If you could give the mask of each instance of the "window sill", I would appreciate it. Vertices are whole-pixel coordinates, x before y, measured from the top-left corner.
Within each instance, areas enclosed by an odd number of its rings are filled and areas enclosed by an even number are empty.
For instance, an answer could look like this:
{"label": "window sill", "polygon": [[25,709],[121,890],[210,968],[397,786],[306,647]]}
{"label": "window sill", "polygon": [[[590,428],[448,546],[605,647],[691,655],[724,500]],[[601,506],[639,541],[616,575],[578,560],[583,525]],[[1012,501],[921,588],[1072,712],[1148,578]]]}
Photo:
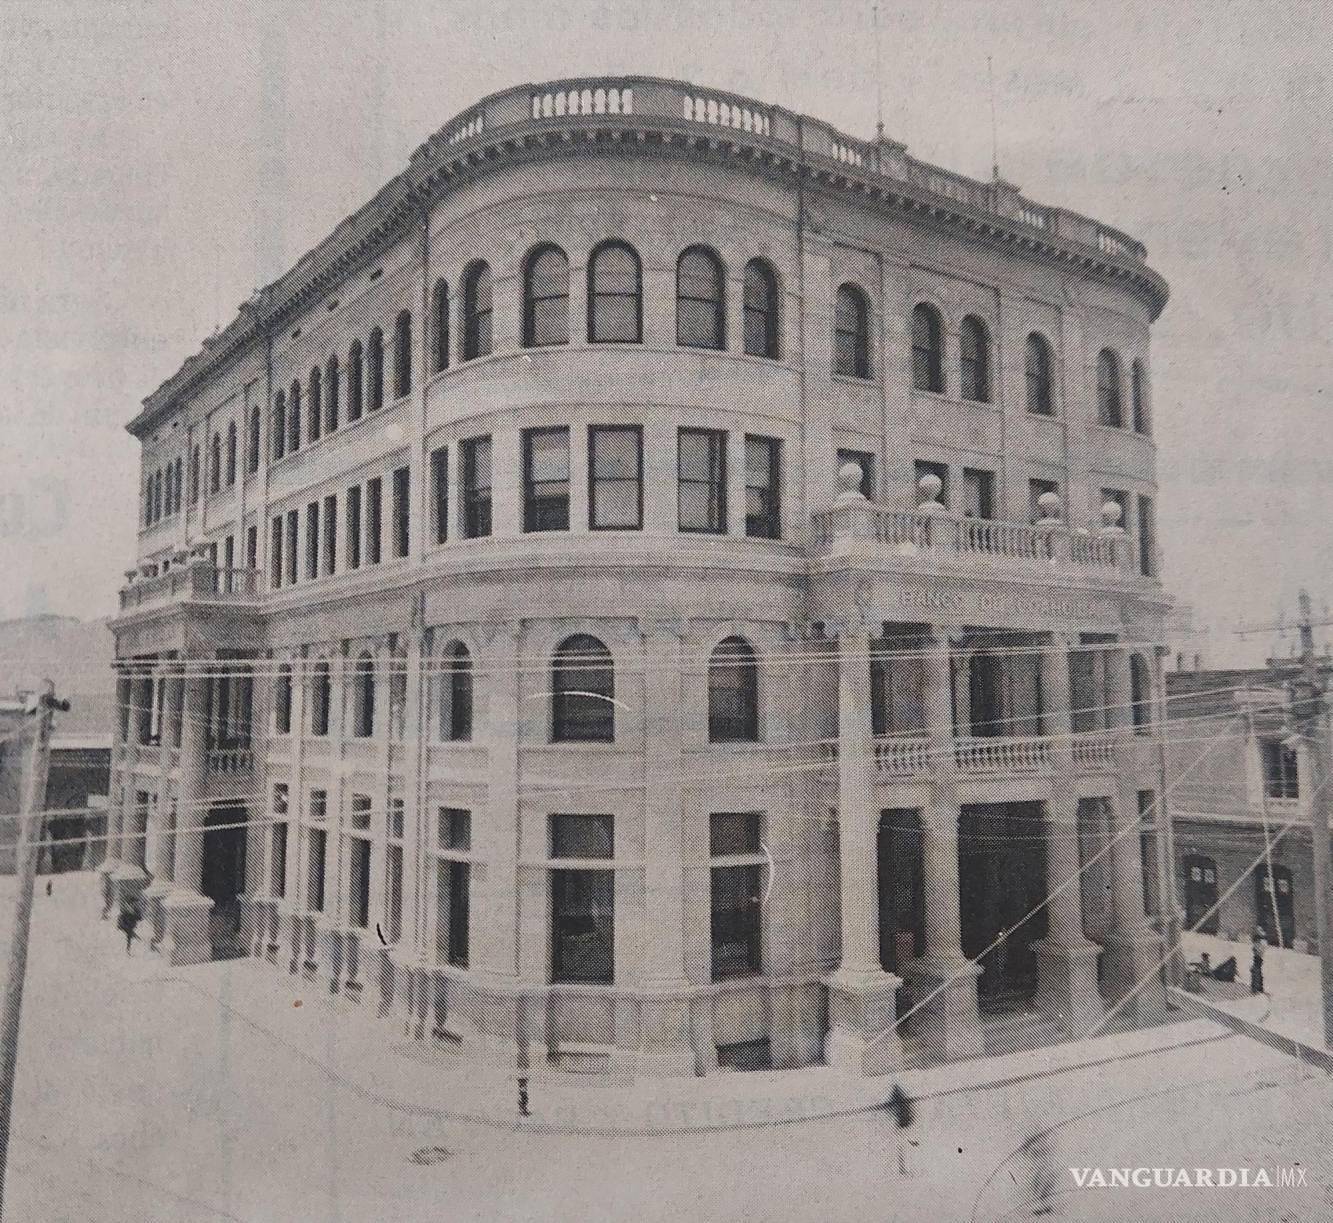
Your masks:
{"label": "window sill", "polygon": [[831,376],[832,380],[837,383],[865,388],[875,388],[878,384],[878,379],[873,376],[864,377],[833,372]]}

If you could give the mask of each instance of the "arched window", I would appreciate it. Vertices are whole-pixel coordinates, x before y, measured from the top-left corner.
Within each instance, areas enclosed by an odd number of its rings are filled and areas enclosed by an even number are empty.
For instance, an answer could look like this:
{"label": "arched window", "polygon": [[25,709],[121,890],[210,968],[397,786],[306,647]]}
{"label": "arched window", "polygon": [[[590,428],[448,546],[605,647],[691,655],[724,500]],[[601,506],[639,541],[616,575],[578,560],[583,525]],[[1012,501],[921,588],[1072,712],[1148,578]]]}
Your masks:
{"label": "arched window", "polygon": [[755,654],[748,642],[741,637],[729,637],[717,645],[710,658],[708,676],[708,702],[709,736],[711,742],[745,741],[754,743],[759,737],[758,712],[758,670]]}
{"label": "arched window", "polygon": [[162,469],[158,469],[155,476],[155,503],[154,514],[155,520],[160,520],[164,514],[164,478]]}
{"label": "arched window", "polygon": [[312,443],[318,440],[322,434],[322,419],[323,407],[322,378],[320,368],[316,365],[310,372],[308,383],[307,400],[308,424],[307,429],[308,441]]}
{"label": "arched window", "polygon": [[353,736],[364,738],[373,736],[375,719],[375,666],[373,658],[369,651],[364,651],[356,662],[353,675]]}
{"label": "arched window", "polygon": [[221,487],[222,473],[222,444],[221,435],[215,431],[212,440],[210,450],[210,466],[209,485],[211,493],[218,493]]}
{"label": "arched window", "polygon": [[395,319],[393,348],[394,360],[394,397],[400,399],[410,394],[412,383],[412,316],[410,311],[403,309]]}
{"label": "arched window", "polygon": [[466,646],[459,642],[454,642],[444,651],[439,706],[439,737],[446,741],[468,741],[472,738],[473,693],[473,674],[470,654]]}
{"label": "arched window", "polygon": [[484,262],[478,262],[471,265],[463,278],[463,360],[475,359],[489,354],[491,350],[492,332],[492,287],[490,266]]}
{"label": "arched window", "polygon": [[1101,425],[1118,428],[1123,426],[1123,409],[1120,366],[1117,356],[1110,349],[1103,349],[1099,354],[1097,367],[1098,385],[1098,418]]}
{"label": "arched window", "polygon": [[678,262],[677,277],[677,343],[685,346],[720,350],[725,348],[724,274],[720,258],[705,248],[693,247],[683,252]]}
{"label": "arched window", "polygon": [[1132,722],[1137,734],[1149,734],[1152,717],[1151,686],[1149,671],[1145,661],[1139,654],[1132,654],[1130,658],[1130,674]]}
{"label": "arched window", "polygon": [[447,282],[441,278],[435,283],[432,299],[432,373],[440,373],[448,367],[449,359],[449,316],[450,302]]}
{"label": "arched window", "polygon": [[552,671],[552,741],[614,741],[614,667],[611,653],[599,639],[585,634],[577,634],[566,639],[556,650]]}
{"label": "arched window", "polygon": [[1134,432],[1147,435],[1150,431],[1146,399],[1144,370],[1142,363],[1136,359],[1131,366],[1131,402]]}
{"label": "arched window", "polygon": [[368,410],[375,411],[383,407],[384,397],[384,355],[383,332],[378,328],[374,328],[369,335],[367,354],[368,372]]}
{"label": "arched window", "polygon": [[921,303],[913,308],[912,324],[913,387],[918,391],[943,392],[942,327],[940,314],[934,307],[926,303]]}
{"label": "arched window", "polygon": [[1054,414],[1052,390],[1052,366],[1050,346],[1045,337],[1035,331],[1027,336],[1025,364],[1026,390],[1026,406],[1028,411],[1040,415],[1050,416]]}
{"label": "arched window", "polygon": [[247,460],[247,470],[249,474],[257,473],[260,465],[262,432],[261,416],[259,406],[255,405],[251,410],[248,429]]}
{"label": "arched window", "polygon": [[[285,393],[280,390],[275,393],[272,421],[272,438],[273,460],[279,460],[284,457],[286,446],[286,412]],[[194,496],[192,491],[192,501]]]}
{"label": "arched window", "polygon": [[[202,476],[201,467],[201,453],[200,446],[196,444],[192,449],[190,467],[190,498],[191,504],[197,503],[200,497]],[[282,456],[280,451],[278,457]]]}
{"label": "arched window", "polygon": [[564,252],[556,246],[545,245],[535,248],[529,255],[524,265],[522,339],[524,347],[563,345],[569,342],[569,304],[568,261]]}
{"label": "arched window", "polygon": [[963,399],[985,403],[990,401],[989,334],[985,324],[975,316],[969,315],[964,318],[960,330],[960,392]]}
{"label": "arched window", "polygon": [[332,696],[330,667],[327,661],[321,660],[314,665],[312,688],[311,733],[316,736],[328,736],[330,729],[330,716]]}
{"label": "arched window", "polygon": [[636,252],[624,242],[608,241],[595,248],[590,257],[588,271],[588,338],[590,342],[642,343],[642,297],[640,260]]}
{"label": "arched window", "polygon": [[287,448],[290,453],[294,453],[299,450],[301,442],[301,412],[302,388],[299,380],[293,380],[290,386],[287,419],[288,431]]}
{"label": "arched window", "polygon": [[284,663],[278,669],[275,686],[274,702],[275,714],[275,733],[281,735],[291,734],[293,697],[292,682],[292,668]]}
{"label": "arched window", "polygon": [[859,287],[845,283],[837,291],[835,307],[835,374],[848,377],[870,378],[869,343],[869,308],[867,296]]}
{"label": "arched window", "polygon": [[180,512],[183,507],[184,495],[183,485],[184,469],[184,458],[178,457],[175,461],[174,467],[175,477],[175,512]]}
{"label": "arched window", "polygon": [[336,430],[339,424],[340,392],[340,369],[337,354],[332,354],[326,362],[324,393],[324,424],[326,434]]}
{"label": "arched window", "polygon": [[174,493],[173,463],[168,463],[165,470],[165,481],[164,506],[166,515],[171,515],[174,511],[173,499]]}
{"label": "arched window", "polygon": [[235,484],[237,476],[238,450],[238,432],[236,423],[233,421],[228,424],[226,455],[226,483],[228,487]]}
{"label": "arched window", "polygon": [[776,276],[771,266],[764,260],[754,259],[747,265],[745,273],[743,310],[744,318],[744,350],[746,354],[775,359],[779,358],[779,296]]}
{"label": "arched window", "polygon": [[363,349],[360,341],[356,340],[352,344],[349,351],[347,380],[348,390],[348,407],[347,418],[349,423],[354,423],[361,418],[363,411]]}

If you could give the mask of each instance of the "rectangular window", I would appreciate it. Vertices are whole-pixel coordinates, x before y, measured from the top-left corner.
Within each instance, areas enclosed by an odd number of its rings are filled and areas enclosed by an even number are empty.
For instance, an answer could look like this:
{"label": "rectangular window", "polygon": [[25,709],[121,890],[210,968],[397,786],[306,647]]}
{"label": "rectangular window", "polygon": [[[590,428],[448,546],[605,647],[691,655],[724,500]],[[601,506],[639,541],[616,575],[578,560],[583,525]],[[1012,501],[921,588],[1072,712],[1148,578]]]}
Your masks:
{"label": "rectangular window", "polygon": [[1152,498],[1141,495],[1137,499],[1138,519],[1139,570],[1145,576],[1156,576],[1157,571],[1154,510]]}
{"label": "rectangular window", "polygon": [[369,796],[357,794],[352,794],[351,801],[350,828],[361,831],[369,831],[371,815],[371,800]]}
{"label": "rectangular window", "polygon": [[[223,556],[223,568],[228,571],[235,569],[235,539],[234,535],[228,535],[224,541]],[[225,582],[230,581],[230,571],[224,579],[220,579],[224,584],[225,590]]]}
{"label": "rectangular window", "polygon": [[569,429],[562,427],[524,430],[522,434],[522,471],[524,498],[524,532],[567,530],[569,526],[570,498],[570,472]]}
{"label": "rectangular window", "polygon": [[400,939],[402,930],[403,884],[404,849],[401,844],[387,846],[386,855],[386,877],[385,884],[386,934],[389,943],[395,943]]}
{"label": "rectangular window", "polygon": [[761,819],[759,813],[714,813],[710,820],[710,854],[715,861],[711,869],[711,922],[712,978],[718,980],[759,973],[762,966],[762,939],[761,902],[764,883],[762,861],[736,862],[735,858],[762,854]]}
{"label": "rectangular window", "polygon": [[440,808],[438,814],[438,841],[440,848],[451,851],[468,852],[471,847],[471,813],[465,809],[447,808]]}
{"label": "rectangular window", "polygon": [[386,834],[388,838],[400,840],[404,838],[405,806],[403,798],[390,798],[386,820]]}
{"label": "rectangular window", "polygon": [[322,823],[327,819],[327,791],[323,789],[312,789],[309,794],[308,811],[309,822]]}
{"label": "rectangular window", "polygon": [[436,958],[456,967],[468,968],[470,904],[470,863],[463,861],[442,858],[437,863]]}
{"label": "rectangular window", "polygon": [[462,531],[465,538],[476,538],[490,536],[492,528],[491,457],[491,437],[478,437],[461,442],[462,479]]}
{"label": "rectangular window", "polygon": [[918,460],[915,464],[915,476],[918,486],[917,498],[920,503],[926,499],[924,494],[920,489],[920,482],[924,477],[932,475],[938,477],[941,483],[941,487],[936,499],[947,508],[951,506],[951,494],[948,465],[944,463]]}
{"label": "rectangular window", "polygon": [[710,857],[721,857],[762,853],[761,830],[761,817],[758,813],[744,812],[740,813],[713,813],[710,818]]}
{"label": "rectangular window", "polygon": [[286,580],[289,585],[296,583],[298,576],[299,554],[299,511],[294,509],[288,512],[286,526]]}
{"label": "rectangular window", "polygon": [[964,517],[986,520],[994,519],[994,473],[986,470],[965,468],[963,473],[964,479]]}
{"label": "rectangular window", "polygon": [[[552,951],[552,980],[557,981],[612,983],[614,979],[614,871],[609,868],[556,869],[551,872]],[[593,815],[551,815],[550,820],[551,858],[611,859],[613,850],[613,817]]]}
{"label": "rectangular window", "polygon": [[433,525],[435,543],[440,544],[448,541],[448,498],[449,486],[448,447],[440,447],[431,453],[430,463]]}
{"label": "rectangular window", "polygon": [[305,574],[306,580],[315,580],[319,575],[319,521],[321,509],[320,502],[309,503],[306,510],[306,553]]}
{"label": "rectangular window", "polygon": [[781,537],[781,483],[782,479],[781,444],[779,439],[747,435],[744,440],[744,454],[746,481],[746,533],[748,537],[777,539]]}
{"label": "rectangular window", "polygon": [[642,529],[643,458],[642,451],[642,429],[638,426],[593,426],[589,428],[590,529]]}
{"label": "rectangular window", "polygon": [[309,829],[308,834],[309,855],[307,869],[307,908],[312,912],[323,912],[325,899],[325,882],[327,847],[327,832],[323,829]]}
{"label": "rectangular window", "polygon": [[278,817],[287,815],[289,803],[289,786],[285,783],[276,783],[273,788],[273,814]]}
{"label": "rectangular window", "polygon": [[362,837],[350,837],[349,921],[352,926],[363,929],[368,928],[370,907],[371,853],[372,846],[369,839]]}
{"label": "rectangular window", "polygon": [[678,436],[678,477],[679,529],[688,532],[725,533],[727,528],[726,450],[727,436],[725,432],[700,429],[680,429]]}
{"label": "rectangular window", "polygon": [[271,526],[271,569],[270,584],[273,589],[279,589],[282,584],[284,566],[283,561],[283,517],[279,515],[273,518]]}
{"label": "rectangular window", "polygon": [[365,511],[366,527],[365,546],[364,550],[366,563],[370,565],[378,565],[381,559],[382,515],[382,478],[376,477],[368,482],[366,488],[366,504]]}
{"label": "rectangular window", "polygon": [[347,489],[346,500],[346,565],[349,570],[358,570],[361,562],[361,517],[362,491],[359,485]]}
{"label": "rectangular window", "polygon": [[407,557],[410,549],[410,469],[405,467],[394,470],[392,475],[393,527],[393,555],[397,558]]}
{"label": "rectangular window", "polygon": [[281,900],[286,894],[286,868],[288,825],[286,822],[275,822],[272,829],[270,884],[270,896]]}
{"label": "rectangular window", "polygon": [[326,577],[336,574],[337,556],[337,495],[327,495],[323,501],[324,522],[323,529],[323,572]]}
{"label": "rectangular window", "polygon": [[258,530],[257,525],[252,525],[246,528],[246,568],[252,572],[258,570],[258,558],[257,545]]}
{"label": "rectangular window", "polygon": [[874,500],[874,454],[841,448],[836,452],[837,466],[839,470],[848,463],[854,463],[861,471],[859,490],[867,500]]}
{"label": "rectangular window", "polygon": [[1283,799],[1295,799],[1299,798],[1298,761],[1297,752],[1278,739],[1261,740],[1265,790],[1268,797]]}
{"label": "rectangular window", "polygon": [[1040,504],[1040,499],[1049,492],[1059,497],[1059,486],[1057,482],[1043,479],[1029,479],[1029,503],[1030,521],[1034,524],[1044,519],[1045,513]]}

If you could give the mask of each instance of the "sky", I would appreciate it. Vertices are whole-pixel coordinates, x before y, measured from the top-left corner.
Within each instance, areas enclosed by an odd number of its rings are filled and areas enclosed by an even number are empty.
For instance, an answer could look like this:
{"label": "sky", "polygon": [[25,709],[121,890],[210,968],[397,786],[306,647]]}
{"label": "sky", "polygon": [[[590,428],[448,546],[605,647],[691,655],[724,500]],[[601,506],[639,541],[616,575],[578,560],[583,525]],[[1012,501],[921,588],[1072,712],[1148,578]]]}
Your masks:
{"label": "sky", "polygon": [[687,79],[814,115],[864,139],[874,135],[878,81],[886,130],[915,156],[976,177],[989,177],[992,149],[986,57],[992,57],[1000,172],[1033,199],[1092,215],[1143,240],[1173,295],[1153,334],[1152,363],[1165,584],[1211,634],[1196,645],[1214,665],[1263,660],[1273,636],[1236,637],[1236,624],[1272,621],[1308,585],[1318,609],[1333,601],[1333,453],[1327,421],[1333,324],[1333,76],[1328,4],[1007,0],[905,0],[881,5],[878,73],[869,0],[559,0],[164,3],[5,2],[0,8],[0,257],[6,282],[0,312],[0,619],[43,611],[87,617],[108,616],[133,555],[139,455],[124,427],[143,399],[259,286],[270,281],[379,189],[421,141],[481,96],[518,83],[581,75],[632,73]]}

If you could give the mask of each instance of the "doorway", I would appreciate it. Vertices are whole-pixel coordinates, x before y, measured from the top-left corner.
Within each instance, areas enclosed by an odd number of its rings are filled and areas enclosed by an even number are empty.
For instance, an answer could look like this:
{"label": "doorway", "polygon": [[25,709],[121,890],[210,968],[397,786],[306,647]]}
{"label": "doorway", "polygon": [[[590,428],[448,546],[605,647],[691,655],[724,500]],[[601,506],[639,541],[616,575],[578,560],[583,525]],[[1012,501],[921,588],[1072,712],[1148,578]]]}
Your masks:
{"label": "doorway", "polygon": [[241,936],[240,898],[245,890],[247,810],[244,806],[233,805],[215,809],[206,816],[203,843],[201,891],[214,902],[210,917],[210,940],[214,959],[235,958],[247,954]]}
{"label": "doorway", "polygon": [[901,975],[904,966],[912,958],[924,953],[924,894],[920,811],[913,809],[888,809],[881,813],[878,836],[879,949],[881,966],[885,971]]}
{"label": "doorway", "polygon": [[1202,855],[1193,854],[1184,856],[1186,914],[1186,928],[1207,934],[1216,934],[1219,928],[1218,901],[1218,872],[1215,860]]}
{"label": "doorway", "polygon": [[[1294,925],[1294,883],[1291,869],[1284,866],[1273,866],[1271,877],[1262,869],[1255,874],[1256,892],[1256,925],[1264,929],[1267,940],[1270,944],[1289,948],[1293,946],[1295,934]],[[1281,933],[1281,940],[1279,945],[1278,932],[1274,930],[1274,896],[1276,900],[1277,917]]]}
{"label": "doorway", "polygon": [[978,1000],[984,1010],[1000,1011],[1022,1006],[1034,995],[1037,981],[1037,961],[1033,945],[1048,934],[1048,915],[1045,905],[1047,870],[1046,820],[1042,802],[1017,802],[1013,803],[964,805],[959,828],[959,873],[962,949],[967,958],[979,961]]}

